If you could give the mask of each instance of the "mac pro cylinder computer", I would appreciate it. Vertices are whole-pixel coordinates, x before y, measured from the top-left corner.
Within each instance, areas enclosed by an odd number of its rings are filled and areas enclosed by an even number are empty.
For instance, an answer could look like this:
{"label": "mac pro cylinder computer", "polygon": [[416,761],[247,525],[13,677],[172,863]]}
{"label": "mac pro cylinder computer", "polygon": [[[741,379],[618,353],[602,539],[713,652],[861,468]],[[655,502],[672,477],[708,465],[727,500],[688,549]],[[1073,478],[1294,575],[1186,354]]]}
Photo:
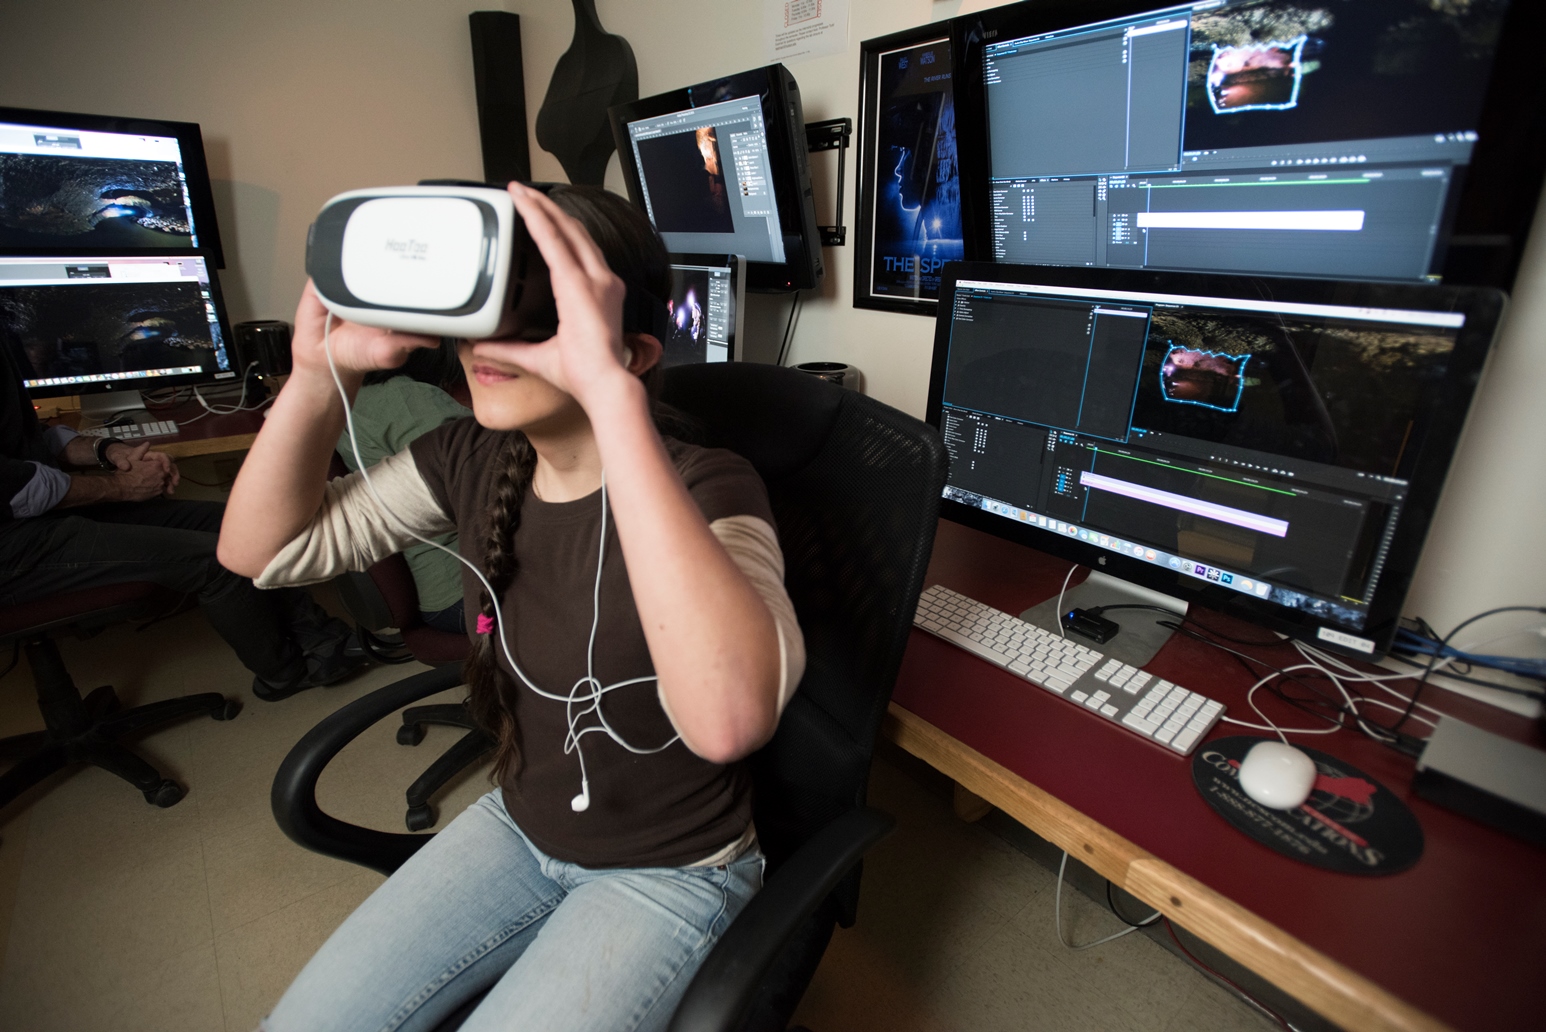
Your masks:
{"label": "mac pro cylinder computer", "polygon": [[1510,286],[1546,168],[1546,97],[1537,84],[1541,5],[1503,0],[1455,4],[1386,0],[1309,4],[1288,0],[1223,0],[1171,5],[1145,0],[1038,0],[960,17],[952,24],[967,257],[1016,263]]}
{"label": "mac pro cylinder computer", "polygon": [[1170,597],[1192,601],[1358,655],[1387,650],[1482,366],[1505,305],[1502,293],[1484,288],[1342,283],[954,262],[945,269],[930,385],[927,419],[941,430],[952,459],[942,514],[969,525],[1104,571]]}

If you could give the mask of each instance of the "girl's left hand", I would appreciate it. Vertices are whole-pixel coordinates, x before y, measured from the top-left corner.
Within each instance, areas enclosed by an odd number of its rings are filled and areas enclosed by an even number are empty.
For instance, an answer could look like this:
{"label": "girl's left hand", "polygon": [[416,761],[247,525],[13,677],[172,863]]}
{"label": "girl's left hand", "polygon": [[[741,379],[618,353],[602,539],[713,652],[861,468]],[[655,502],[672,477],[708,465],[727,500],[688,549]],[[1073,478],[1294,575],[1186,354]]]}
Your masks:
{"label": "girl's left hand", "polygon": [[583,226],[542,193],[512,181],[508,188],[517,210],[547,264],[559,319],[558,331],[551,339],[538,343],[475,342],[472,353],[520,367],[575,397],[583,407],[594,393],[628,372],[622,333],[622,306],[627,291]]}

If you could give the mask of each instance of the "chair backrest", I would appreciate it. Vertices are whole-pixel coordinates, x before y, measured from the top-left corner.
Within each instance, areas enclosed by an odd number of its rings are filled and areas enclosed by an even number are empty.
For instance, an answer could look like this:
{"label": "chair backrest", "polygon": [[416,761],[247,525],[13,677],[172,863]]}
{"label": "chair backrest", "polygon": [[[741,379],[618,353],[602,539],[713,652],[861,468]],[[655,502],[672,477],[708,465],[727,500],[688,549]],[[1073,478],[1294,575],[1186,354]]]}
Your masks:
{"label": "chair backrest", "polygon": [[[786,563],[786,584],[805,636],[808,669],[771,742],[753,758],[758,835],[774,866],[826,823],[864,802],[874,742],[899,670],[932,547],[948,459],[935,429],[878,401],[793,370],[767,365],[729,363],[675,367],[667,372],[662,400],[698,424],[700,443],[732,449],[753,463],[767,486]],[[857,894],[857,876],[837,892],[843,923],[851,922]]]}

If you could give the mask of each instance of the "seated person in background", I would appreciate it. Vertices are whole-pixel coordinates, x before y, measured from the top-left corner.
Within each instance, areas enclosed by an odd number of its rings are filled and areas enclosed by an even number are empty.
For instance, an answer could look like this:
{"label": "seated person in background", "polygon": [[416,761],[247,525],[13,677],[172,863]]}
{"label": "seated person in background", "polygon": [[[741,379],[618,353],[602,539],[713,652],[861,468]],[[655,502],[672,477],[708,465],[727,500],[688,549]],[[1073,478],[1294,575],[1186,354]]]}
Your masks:
{"label": "seated person in background", "polygon": [[733,453],[661,438],[652,420],[662,346],[656,336],[622,321],[625,286],[638,299],[668,296],[668,255],[643,212],[600,188],[554,186],[548,196],[512,183],[511,195],[550,271],[552,302],[522,296],[520,321],[508,337],[460,344],[475,416],[444,425],[367,471],[328,482],[325,475],[346,411],[329,369],[326,340],[345,390],[355,390],[368,370],[401,365],[410,350],[436,342],[330,320],[310,285],[297,310],[292,372],[238,477],[220,544],[221,559],[262,585],[308,583],[367,566],[421,536],[455,530],[490,587],[469,578],[469,707],[496,739],[495,788],[429,840],[334,932],[262,1023],[264,1032],[426,1030],[487,989],[463,1031],[648,1032],[665,1028],[699,964],[761,883],[763,862],[752,821],[751,779],[743,759],[769,739],[804,666],[803,639],[783,584],[783,564],[765,488],[750,464]]}
{"label": "seated person in background", "polygon": [[[453,393],[466,394],[465,376],[454,342],[446,338],[438,348],[416,349],[397,369],[375,370],[366,374],[352,409],[354,430],[360,457],[368,467],[407,448],[412,441],[441,425],[471,415],[471,411],[453,397]],[[460,562],[431,545],[414,541],[402,550],[416,586],[422,622],[438,630],[461,634],[465,629]],[[335,449],[351,472],[360,468],[346,426]],[[455,532],[431,539],[453,551],[458,547]]]}
{"label": "seated person in background", "polygon": [[260,593],[250,580],[222,568],[215,555],[224,509],[223,503],[169,499],[180,478],[174,461],[148,446],[80,435],[65,427],[42,428],[12,357],[13,342],[0,339],[0,590],[0,605],[16,606],[57,594],[125,582],[148,582],[196,596],[209,622],[254,675],[253,690],[258,698],[273,701],[314,686],[334,683],[364,666],[363,656],[347,653],[353,630],[321,609],[304,588]]}

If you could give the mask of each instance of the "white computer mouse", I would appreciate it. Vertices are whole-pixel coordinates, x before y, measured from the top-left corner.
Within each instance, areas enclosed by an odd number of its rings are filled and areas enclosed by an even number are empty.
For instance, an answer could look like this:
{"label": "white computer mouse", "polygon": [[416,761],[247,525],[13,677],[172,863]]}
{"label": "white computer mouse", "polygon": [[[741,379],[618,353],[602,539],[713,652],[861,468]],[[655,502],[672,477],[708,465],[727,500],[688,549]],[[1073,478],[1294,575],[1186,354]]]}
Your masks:
{"label": "white computer mouse", "polygon": [[1241,788],[1251,798],[1265,806],[1286,810],[1298,807],[1310,796],[1317,774],[1314,761],[1303,751],[1278,741],[1264,740],[1253,746],[1240,764],[1238,775]]}

